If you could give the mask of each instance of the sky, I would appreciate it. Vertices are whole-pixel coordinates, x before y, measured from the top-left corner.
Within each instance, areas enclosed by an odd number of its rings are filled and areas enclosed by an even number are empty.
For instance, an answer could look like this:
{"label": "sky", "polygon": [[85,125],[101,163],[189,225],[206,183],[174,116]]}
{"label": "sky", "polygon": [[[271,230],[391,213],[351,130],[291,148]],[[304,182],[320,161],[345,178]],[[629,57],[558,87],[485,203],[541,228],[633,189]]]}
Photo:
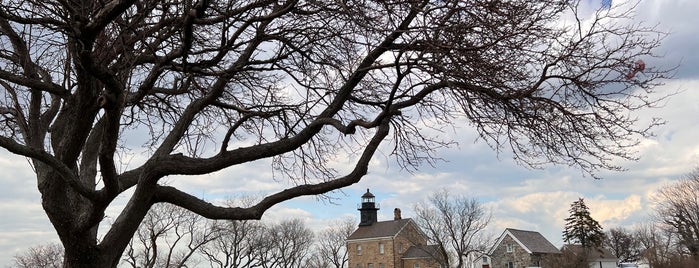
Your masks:
{"label": "sky", "polygon": [[[639,118],[662,117],[668,123],[654,129],[655,136],[644,140],[635,149],[641,160],[617,162],[627,171],[600,173],[604,179],[596,180],[576,169],[563,166],[549,166],[543,169],[533,170],[517,165],[507,153],[497,154],[484,143],[476,140],[476,133],[465,124],[458,125],[454,132],[443,133],[460,142],[458,146],[438,151],[438,156],[446,160],[433,166],[426,165],[411,173],[403,170],[381,152],[375,156],[367,176],[358,183],[333,194],[331,202],[313,197],[304,197],[285,202],[274,207],[265,214],[262,220],[276,220],[301,217],[313,229],[324,228],[337,219],[349,217],[358,221],[359,214],[356,209],[362,194],[369,188],[380,205],[379,220],[390,220],[393,216],[393,208],[401,208],[404,219],[413,216],[412,207],[433,192],[448,189],[451,193],[476,198],[493,212],[488,231],[497,237],[506,227],[540,232],[557,247],[563,244],[561,235],[570,204],[580,198],[584,198],[594,218],[606,229],[620,226],[627,227],[652,220],[653,193],[661,187],[678,179],[699,165],[699,54],[696,50],[699,46],[699,0],[642,0],[637,9],[639,19],[650,24],[659,24],[660,29],[670,32],[660,51],[665,56],[658,64],[668,66],[679,65],[674,78],[656,90],[661,94],[678,92],[659,108],[642,111],[636,114]],[[35,178],[27,160],[0,148],[0,268],[10,263],[14,255],[34,245],[58,240],[42,209]],[[275,181],[263,163],[254,163],[248,166],[197,177],[169,178],[169,183],[212,201],[228,199],[243,195],[256,195],[275,192],[289,185]],[[108,213],[108,217],[115,217],[127,197],[120,197]],[[608,1],[588,0],[590,5],[607,5]]]}

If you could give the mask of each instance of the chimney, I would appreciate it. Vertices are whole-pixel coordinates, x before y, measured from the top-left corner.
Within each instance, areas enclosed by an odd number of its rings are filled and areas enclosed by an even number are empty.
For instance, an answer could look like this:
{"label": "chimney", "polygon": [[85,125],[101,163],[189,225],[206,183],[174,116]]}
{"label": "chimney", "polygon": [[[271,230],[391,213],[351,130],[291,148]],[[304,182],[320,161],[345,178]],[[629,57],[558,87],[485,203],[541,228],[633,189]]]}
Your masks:
{"label": "chimney", "polygon": [[399,208],[395,208],[394,211],[394,220],[398,220],[402,219],[401,214],[401,210]]}

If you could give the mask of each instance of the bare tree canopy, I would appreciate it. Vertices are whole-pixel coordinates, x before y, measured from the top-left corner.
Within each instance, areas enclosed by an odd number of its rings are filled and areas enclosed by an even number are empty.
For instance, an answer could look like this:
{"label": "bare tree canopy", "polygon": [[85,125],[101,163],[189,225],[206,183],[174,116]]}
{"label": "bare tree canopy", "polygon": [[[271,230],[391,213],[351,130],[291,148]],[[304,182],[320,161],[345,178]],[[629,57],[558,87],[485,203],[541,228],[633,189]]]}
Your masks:
{"label": "bare tree canopy", "polygon": [[[429,136],[424,127],[443,128],[466,120],[495,150],[511,150],[521,164],[537,167],[549,163],[571,164],[593,174],[598,169],[619,169],[612,160],[635,158],[627,149],[648,132],[628,112],[656,104],[648,96],[668,71],[644,64],[651,59],[665,34],[633,21],[633,5],[601,10],[589,16],[578,14],[579,0],[332,1],[264,0],[229,1],[207,0],[176,1],[132,0],[93,1],[2,0],[0,12],[0,147],[31,159],[44,209],[65,247],[65,267],[114,267],[151,206],[160,202],[171,203],[210,219],[257,219],[273,205],[299,196],[321,194],[356,183],[367,173],[369,161],[385,140],[393,147],[391,153],[404,168],[432,160],[434,150],[451,142],[448,138]],[[267,158],[291,186],[248,207],[216,206],[188,193],[160,183],[166,176],[205,174]],[[127,190],[134,190],[122,212],[98,240],[97,229],[112,201]],[[349,153],[354,163],[348,170],[335,170],[327,163],[341,153]],[[138,154],[145,159],[128,165],[129,155]],[[136,137],[143,140],[144,148],[127,141]]]}
{"label": "bare tree canopy", "polygon": [[122,264],[135,268],[180,267],[188,267],[197,262],[195,254],[209,243],[217,243],[223,240],[222,237],[228,233],[228,229],[224,229],[223,222],[209,221],[180,207],[168,204],[160,204],[151,209],[141,224],[139,229],[129,244],[122,260]]}
{"label": "bare tree canopy", "polygon": [[349,218],[343,218],[345,219],[333,221],[328,228],[321,231],[316,235],[317,240],[316,249],[317,256],[321,262],[325,263],[324,267],[337,268],[343,268],[347,266],[348,259],[347,244],[347,240],[352,233],[356,230],[357,223],[355,219]]}
{"label": "bare tree canopy", "polygon": [[656,268],[689,267],[699,267],[699,262],[692,257],[674,232],[657,224],[644,224],[635,229],[634,235],[641,247],[641,256],[642,260],[652,267]]}
{"label": "bare tree canopy", "polygon": [[623,227],[615,227],[605,232],[604,239],[604,247],[610,250],[611,253],[614,254],[621,263],[628,262],[635,262],[639,260],[642,252],[640,243],[638,237],[632,232]]}
{"label": "bare tree canopy", "polygon": [[484,207],[477,199],[469,198],[462,196],[452,196],[448,191],[444,190],[431,194],[427,202],[418,203],[415,207],[416,222],[427,235],[430,242],[440,247],[442,256],[432,256],[444,267],[455,267],[459,268],[468,267],[470,262],[469,256],[487,252],[494,244],[493,238],[486,234],[485,230],[491,219],[490,211]]}
{"label": "bare tree canopy", "polygon": [[12,268],[58,268],[63,267],[63,247],[59,244],[52,243],[44,245],[40,245],[30,248],[25,252],[14,256],[14,264],[7,267]]}
{"label": "bare tree canopy", "polygon": [[699,263],[699,166],[689,173],[681,180],[660,189],[657,194],[656,199],[656,212],[659,223],[677,238],[679,247],[681,248],[680,253],[685,253],[693,259],[694,263]]}

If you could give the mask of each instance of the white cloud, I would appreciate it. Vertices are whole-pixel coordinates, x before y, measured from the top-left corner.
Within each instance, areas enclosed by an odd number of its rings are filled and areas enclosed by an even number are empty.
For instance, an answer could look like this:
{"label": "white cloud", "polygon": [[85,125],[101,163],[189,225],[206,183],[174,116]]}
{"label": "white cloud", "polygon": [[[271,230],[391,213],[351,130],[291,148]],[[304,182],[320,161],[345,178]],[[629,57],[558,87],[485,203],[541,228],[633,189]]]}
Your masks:
{"label": "white cloud", "polygon": [[604,197],[600,197],[589,199],[586,203],[590,207],[592,217],[604,226],[617,225],[623,221],[634,213],[642,210],[642,205],[641,196],[633,194],[622,200],[609,200]]}

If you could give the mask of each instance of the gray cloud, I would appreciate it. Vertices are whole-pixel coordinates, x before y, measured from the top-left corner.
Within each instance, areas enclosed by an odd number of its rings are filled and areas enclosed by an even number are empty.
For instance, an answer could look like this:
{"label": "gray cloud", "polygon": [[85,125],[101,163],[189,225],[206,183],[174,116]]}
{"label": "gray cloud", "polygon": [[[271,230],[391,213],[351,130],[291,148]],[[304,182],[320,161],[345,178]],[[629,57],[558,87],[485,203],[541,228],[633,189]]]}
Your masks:
{"label": "gray cloud", "polygon": [[656,64],[669,67],[679,64],[676,75],[677,78],[688,79],[695,79],[699,77],[699,53],[696,53],[696,48],[699,47],[699,35],[695,26],[699,24],[699,17],[696,13],[699,8],[699,1],[683,1],[677,0],[673,1],[661,0],[644,0],[640,2],[637,10],[639,20],[643,21],[651,25],[657,24],[660,30],[670,33],[664,41],[660,51],[663,58],[654,60]]}

